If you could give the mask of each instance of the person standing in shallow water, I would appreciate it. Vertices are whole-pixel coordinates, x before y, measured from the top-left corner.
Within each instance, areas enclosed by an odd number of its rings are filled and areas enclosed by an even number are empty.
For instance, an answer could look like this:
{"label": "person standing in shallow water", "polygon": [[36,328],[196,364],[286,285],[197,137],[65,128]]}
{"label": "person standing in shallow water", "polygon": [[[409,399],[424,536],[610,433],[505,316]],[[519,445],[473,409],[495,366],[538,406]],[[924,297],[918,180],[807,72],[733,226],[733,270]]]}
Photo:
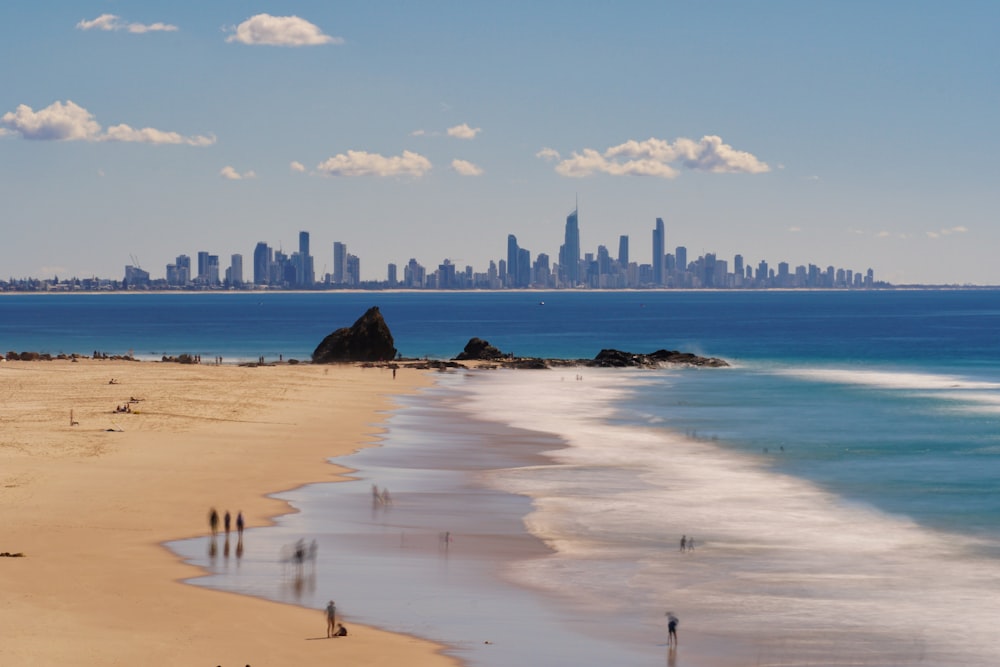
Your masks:
{"label": "person standing in shallow water", "polygon": [[215,536],[218,532],[219,517],[217,512],[213,506],[210,511],[209,518],[210,528],[213,536]]}
{"label": "person standing in shallow water", "polygon": [[242,538],[244,527],[244,519],[241,511],[239,511],[236,518],[236,527],[239,539],[243,539]]}
{"label": "person standing in shallow water", "polygon": [[667,612],[666,615],[668,619],[668,646],[676,648],[677,644],[677,627],[679,623],[678,618],[671,612]]}
{"label": "person standing in shallow water", "polygon": [[223,524],[224,522],[224,528],[227,538],[230,532],[231,522],[231,516],[229,511],[227,510],[224,515]]}

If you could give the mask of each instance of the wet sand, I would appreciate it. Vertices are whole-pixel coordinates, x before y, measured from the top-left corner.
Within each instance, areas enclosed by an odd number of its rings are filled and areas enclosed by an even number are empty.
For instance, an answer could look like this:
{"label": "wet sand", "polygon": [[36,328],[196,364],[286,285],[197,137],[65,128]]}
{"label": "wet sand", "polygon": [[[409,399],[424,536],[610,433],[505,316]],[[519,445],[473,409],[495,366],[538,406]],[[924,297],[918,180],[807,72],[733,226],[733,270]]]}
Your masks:
{"label": "wet sand", "polygon": [[[248,528],[265,525],[289,509],[287,502],[265,495],[311,482],[334,481],[341,470],[326,461],[369,444],[393,394],[411,391],[430,382],[423,372],[402,368],[394,380],[390,370],[349,366],[293,366],[245,367],[83,360],[79,362],[0,362],[0,552],[21,553],[23,557],[0,557],[0,628],[0,664],[75,665],[327,665],[333,661],[359,665],[455,665],[438,644],[359,625],[347,614],[350,637],[326,640],[323,611],[213,591],[181,583],[202,573],[164,548],[163,542],[208,533],[208,508],[244,514]],[[127,404],[132,412],[114,411]]]}

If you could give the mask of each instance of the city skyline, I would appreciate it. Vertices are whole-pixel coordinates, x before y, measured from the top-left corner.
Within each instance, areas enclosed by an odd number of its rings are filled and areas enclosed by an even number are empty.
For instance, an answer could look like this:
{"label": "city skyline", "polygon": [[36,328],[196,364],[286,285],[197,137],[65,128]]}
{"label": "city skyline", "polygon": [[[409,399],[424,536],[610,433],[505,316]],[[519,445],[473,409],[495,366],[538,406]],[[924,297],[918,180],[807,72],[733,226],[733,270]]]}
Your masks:
{"label": "city skyline", "polygon": [[440,3],[433,6],[293,1],[252,10],[233,0],[152,5],[131,0],[35,3],[13,0],[0,23],[0,51],[10,63],[0,95],[0,198],[5,229],[0,275],[7,277],[117,276],[133,256],[157,273],[183,249],[217,248],[224,261],[236,248],[251,265],[243,239],[275,238],[272,245],[295,251],[299,229],[357,250],[364,281],[381,279],[388,263],[443,254],[459,266],[485,266],[512,233],[522,247],[554,252],[563,241],[566,204],[578,195],[588,223],[580,229],[580,247],[614,249],[622,235],[645,245],[650,221],[662,216],[694,257],[707,253],[868,268],[892,284],[1000,284],[992,249],[1000,243],[996,153],[1000,140],[993,118],[1000,95],[1000,45],[992,34],[1000,13],[996,3],[796,3],[791,1],[580,5],[570,2]]}
{"label": "city skyline", "polygon": [[[188,254],[181,254],[165,266],[165,277],[159,277],[135,263],[125,266],[123,282],[108,278],[70,283],[76,277],[60,279],[60,289],[337,289],[349,288],[460,289],[492,290],[515,289],[647,289],[668,288],[691,289],[851,288],[894,287],[875,276],[874,268],[861,268],[748,258],[737,252],[731,261],[715,252],[694,255],[689,263],[687,246],[679,245],[666,252],[667,224],[659,216],[651,229],[648,262],[636,261],[629,235],[619,235],[616,256],[605,243],[590,250],[580,248],[579,208],[566,215],[563,243],[555,254],[522,247],[514,234],[507,234],[506,254],[490,260],[487,267],[459,266],[446,257],[430,262],[412,257],[406,262],[389,262],[381,278],[362,279],[362,258],[348,251],[346,243],[332,241],[332,272],[320,257],[323,269],[317,273],[311,231],[299,230],[297,250],[288,252],[260,240],[254,247],[248,273],[243,271],[243,253],[230,254],[230,266],[223,271],[219,255],[197,250],[196,271]],[[17,289],[51,289],[56,285],[33,283],[7,286]]]}

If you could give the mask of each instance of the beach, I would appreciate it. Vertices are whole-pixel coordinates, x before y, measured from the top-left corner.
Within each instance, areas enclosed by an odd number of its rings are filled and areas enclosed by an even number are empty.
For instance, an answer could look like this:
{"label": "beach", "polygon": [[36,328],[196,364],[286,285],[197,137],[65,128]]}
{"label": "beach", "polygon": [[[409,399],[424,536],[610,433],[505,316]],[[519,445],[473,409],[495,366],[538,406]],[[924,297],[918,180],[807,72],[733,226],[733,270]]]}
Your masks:
{"label": "beach", "polygon": [[357,365],[192,365],[83,359],[0,363],[0,526],[0,551],[19,556],[1,558],[0,663],[47,665],[316,665],[325,664],[446,666],[458,664],[437,645],[410,636],[358,625],[342,610],[350,636],[327,640],[324,612],[183,584],[202,573],[165,548],[162,543],[209,533],[209,509],[244,515],[247,528],[266,525],[290,507],[267,495],[313,482],[334,481],[345,471],[326,461],[378,442],[378,423],[392,406],[392,396],[415,390],[431,382],[425,372],[409,369],[364,368]]}

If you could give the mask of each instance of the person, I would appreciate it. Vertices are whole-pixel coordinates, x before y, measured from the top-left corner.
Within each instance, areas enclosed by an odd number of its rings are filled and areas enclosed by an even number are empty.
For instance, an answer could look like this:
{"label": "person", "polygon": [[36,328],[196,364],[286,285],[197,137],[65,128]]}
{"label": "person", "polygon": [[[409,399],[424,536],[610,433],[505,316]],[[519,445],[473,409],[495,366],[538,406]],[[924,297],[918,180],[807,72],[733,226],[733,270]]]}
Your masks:
{"label": "person", "polygon": [[676,630],[679,622],[678,618],[671,612],[667,612],[668,624],[668,646],[677,646],[677,634]]}
{"label": "person", "polygon": [[211,531],[214,537],[218,532],[219,517],[217,512],[214,507],[210,509],[209,520]]}
{"label": "person", "polygon": [[336,613],[335,601],[330,600],[326,608],[326,611],[328,626],[327,630],[328,634],[328,638],[334,636],[334,632]]}
{"label": "person", "polygon": [[681,540],[680,541],[680,551],[683,552],[686,550],[687,544],[687,540],[686,536],[682,536]]}
{"label": "person", "polygon": [[338,623],[337,628],[334,634],[335,637],[340,637],[347,636],[347,630],[342,624]]}
{"label": "person", "polygon": [[239,538],[242,539],[243,532],[244,528],[244,519],[241,511],[239,511],[237,515],[236,522],[236,527]]}
{"label": "person", "polygon": [[230,513],[227,509],[224,515],[224,528],[227,538],[230,532],[231,521],[231,517]]}

